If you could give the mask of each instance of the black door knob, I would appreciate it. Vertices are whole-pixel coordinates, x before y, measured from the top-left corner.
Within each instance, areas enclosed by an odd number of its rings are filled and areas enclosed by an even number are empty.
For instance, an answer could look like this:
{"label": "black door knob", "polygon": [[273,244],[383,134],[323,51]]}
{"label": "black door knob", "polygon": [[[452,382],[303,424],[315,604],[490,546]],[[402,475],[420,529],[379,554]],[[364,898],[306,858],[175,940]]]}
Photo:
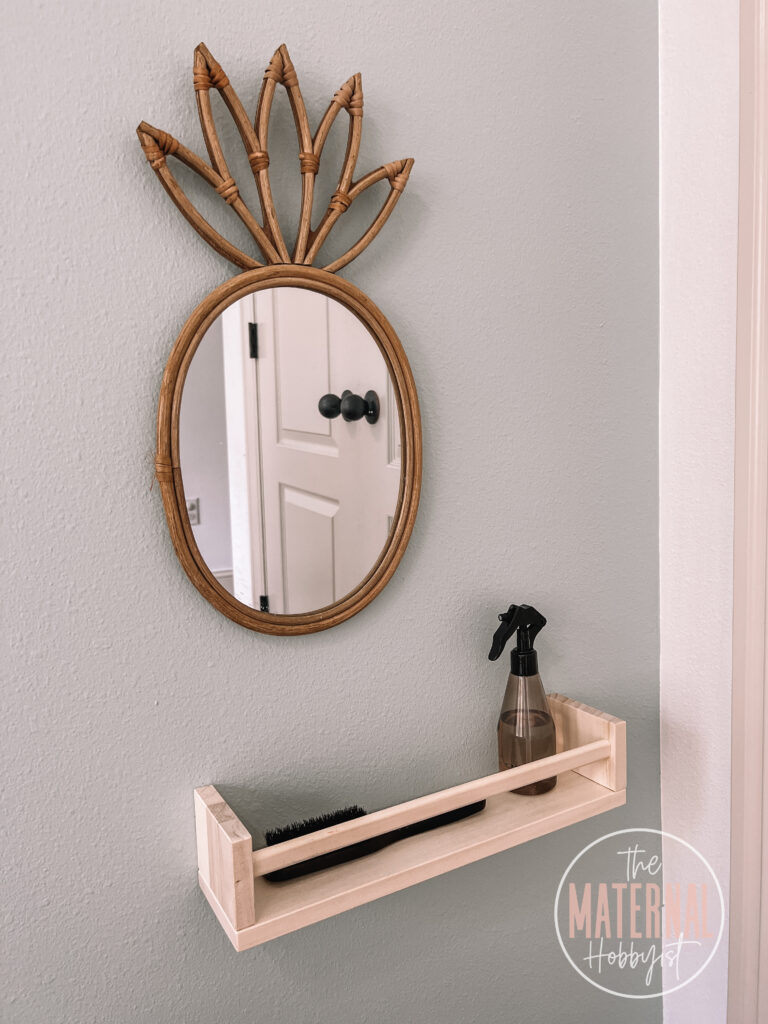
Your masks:
{"label": "black door knob", "polygon": [[334,419],[340,414],[341,408],[341,399],[337,396],[333,394],[327,394],[322,396],[318,403],[318,410],[323,417],[330,419]]}
{"label": "black door knob", "polygon": [[364,418],[371,424],[376,423],[379,417],[380,405],[378,396],[375,391],[368,391],[363,398],[354,394],[349,390],[345,390],[340,398],[333,394],[326,394],[318,402],[318,410],[325,418],[332,419],[340,416],[349,423]]}

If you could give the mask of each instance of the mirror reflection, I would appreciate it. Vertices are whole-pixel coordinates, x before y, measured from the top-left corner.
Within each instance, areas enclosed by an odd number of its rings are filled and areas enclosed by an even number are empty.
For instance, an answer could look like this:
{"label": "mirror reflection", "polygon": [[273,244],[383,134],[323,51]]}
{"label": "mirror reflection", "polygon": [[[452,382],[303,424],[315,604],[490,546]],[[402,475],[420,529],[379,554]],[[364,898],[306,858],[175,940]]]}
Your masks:
{"label": "mirror reflection", "polygon": [[183,388],[179,425],[180,464],[190,522],[198,549],[215,578],[243,604],[279,615],[312,612],[340,600],[358,587],[376,564],[390,534],[399,494],[401,473],[399,416],[392,383],[382,352],[368,330],[344,305],[316,291],[276,286],[248,295],[227,308],[209,328],[191,361]]}

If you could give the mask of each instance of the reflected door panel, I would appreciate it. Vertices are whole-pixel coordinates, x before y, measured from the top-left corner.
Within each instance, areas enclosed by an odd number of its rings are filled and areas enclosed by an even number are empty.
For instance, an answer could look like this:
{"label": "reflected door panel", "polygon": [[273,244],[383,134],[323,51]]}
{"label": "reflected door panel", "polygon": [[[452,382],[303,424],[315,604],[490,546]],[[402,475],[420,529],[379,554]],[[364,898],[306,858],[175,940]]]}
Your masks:
{"label": "reflected door panel", "polygon": [[282,583],[284,612],[297,607],[316,609],[333,603],[336,594],[334,556],[334,521],[339,509],[339,502],[285,485],[280,488],[281,501],[280,518],[282,553]]}
{"label": "reflected door panel", "polygon": [[[329,545],[321,559],[328,567],[325,605],[332,603],[356,588],[374,566],[386,542],[399,491],[400,469],[389,465],[388,371],[380,350],[362,324],[346,308],[317,293],[295,289],[274,289],[256,295],[256,312],[259,329],[258,383],[262,430],[262,475],[266,568],[271,612],[288,613],[323,607],[302,596],[296,559],[291,557],[291,581],[287,581],[290,548],[299,543],[290,530],[308,526],[308,507],[303,518],[292,514],[290,524],[286,519],[288,507],[282,496],[283,488],[314,497],[317,509],[335,509],[328,528],[316,528],[316,543]],[[355,422],[321,417],[317,403],[324,394],[350,390],[361,395],[373,388],[384,400],[378,423],[372,425],[363,419]],[[308,559],[306,573],[307,595],[318,593]],[[297,411],[293,396],[301,392],[305,409]],[[291,417],[287,413],[286,394],[291,396]]]}

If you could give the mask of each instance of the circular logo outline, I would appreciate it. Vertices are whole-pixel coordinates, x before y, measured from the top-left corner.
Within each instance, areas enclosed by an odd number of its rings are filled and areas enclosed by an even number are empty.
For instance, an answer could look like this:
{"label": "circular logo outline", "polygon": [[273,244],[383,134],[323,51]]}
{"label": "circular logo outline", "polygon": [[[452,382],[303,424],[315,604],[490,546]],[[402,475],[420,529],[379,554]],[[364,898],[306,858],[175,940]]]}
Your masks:
{"label": "circular logo outline", "polygon": [[[572,860],[562,875],[555,897],[554,906],[554,922],[557,938],[564,955],[576,972],[590,984],[602,991],[621,998],[638,999],[657,998],[680,990],[698,977],[709,964],[720,946],[725,924],[725,904],[721,885],[717,876],[707,859],[688,842],[673,834],[665,831],[646,827],[637,827],[618,830],[597,838],[581,850]],[[558,918],[558,910],[561,891],[569,873],[578,860],[593,847],[602,842],[620,835],[639,832],[649,833],[677,841],[693,853],[706,867],[714,880],[720,901],[721,913],[720,927],[716,941],[707,959],[691,977],[672,988],[653,993],[641,994],[623,993],[607,988],[591,978],[578,967],[568,952],[561,936]]]}

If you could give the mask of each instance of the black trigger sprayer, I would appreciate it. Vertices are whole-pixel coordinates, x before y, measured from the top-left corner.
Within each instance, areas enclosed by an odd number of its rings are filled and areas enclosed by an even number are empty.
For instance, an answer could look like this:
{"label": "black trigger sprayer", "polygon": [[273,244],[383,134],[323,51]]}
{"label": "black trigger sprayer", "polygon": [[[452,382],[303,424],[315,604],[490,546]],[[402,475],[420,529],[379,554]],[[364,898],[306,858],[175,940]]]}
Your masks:
{"label": "black trigger sprayer", "polygon": [[[546,618],[530,605],[511,605],[508,611],[499,615],[500,625],[494,634],[489,660],[498,659],[512,635],[517,632],[516,645],[511,654],[511,667],[498,725],[499,770],[503,771],[556,753],[555,728],[538,668],[537,653],[533,645],[538,632],[546,625]],[[556,785],[557,775],[517,789],[513,792],[525,795],[536,795],[549,791]]]}

